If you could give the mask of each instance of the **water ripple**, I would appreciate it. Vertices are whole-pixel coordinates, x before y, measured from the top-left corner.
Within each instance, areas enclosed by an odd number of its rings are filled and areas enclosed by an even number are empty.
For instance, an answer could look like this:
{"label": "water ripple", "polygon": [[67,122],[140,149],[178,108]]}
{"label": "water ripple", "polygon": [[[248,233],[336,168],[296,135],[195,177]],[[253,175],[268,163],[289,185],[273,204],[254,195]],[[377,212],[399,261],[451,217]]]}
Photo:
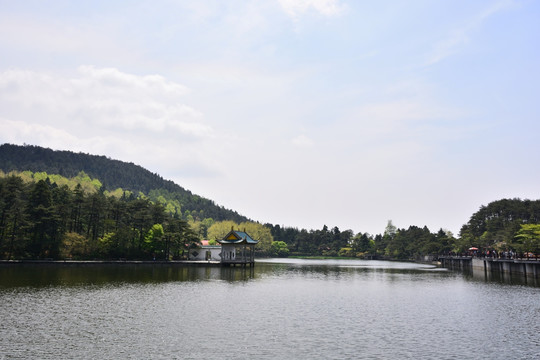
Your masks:
{"label": "water ripple", "polygon": [[284,264],[269,262],[257,265],[254,274],[241,269],[229,269],[227,273],[203,271],[181,277],[139,282],[110,281],[93,284],[77,282],[77,286],[61,285],[10,287],[0,288],[0,359],[56,359],[60,358],[95,359],[279,359],[478,359],[531,359],[540,352],[539,322],[540,306],[538,288],[471,281],[459,274],[448,272],[426,271],[429,267],[389,263],[377,268],[321,261],[307,264],[297,261]]}

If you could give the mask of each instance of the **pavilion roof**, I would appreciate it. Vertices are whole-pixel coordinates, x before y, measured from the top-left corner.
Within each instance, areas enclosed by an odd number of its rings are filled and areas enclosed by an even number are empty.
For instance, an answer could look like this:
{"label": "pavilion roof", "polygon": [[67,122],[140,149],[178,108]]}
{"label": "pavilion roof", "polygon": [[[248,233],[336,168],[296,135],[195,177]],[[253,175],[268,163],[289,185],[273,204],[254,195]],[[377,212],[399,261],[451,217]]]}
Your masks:
{"label": "pavilion roof", "polygon": [[244,231],[239,231],[231,230],[223,239],[219,240],[216,240],[221,244],[256,244],[260,241],[255,240],[248,234]]}

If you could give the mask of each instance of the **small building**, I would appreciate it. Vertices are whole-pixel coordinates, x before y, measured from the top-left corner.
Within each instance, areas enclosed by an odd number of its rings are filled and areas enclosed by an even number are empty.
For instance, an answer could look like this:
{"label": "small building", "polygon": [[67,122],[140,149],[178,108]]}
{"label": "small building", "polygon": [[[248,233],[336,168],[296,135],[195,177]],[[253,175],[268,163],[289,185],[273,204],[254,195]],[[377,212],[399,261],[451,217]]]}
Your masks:
{"label": "small building", "polygon": [[248,265],[253,266],[254,264],[254,260],[255,246],[259,241],[252,239],[244,230],[243,232],[232,229],[222,240],[217,240],[221,245],[221,263],[224,265],[231,265],[235,266],[237,264],[244,266]]}
{"label": "small building", "polygon": [[219,245],[210,245],[208,240],[201,240],[201,246],[196,247],[189,250],[189,255],[188,259],[195,261],[221,261],[221,255],[222,247]]}

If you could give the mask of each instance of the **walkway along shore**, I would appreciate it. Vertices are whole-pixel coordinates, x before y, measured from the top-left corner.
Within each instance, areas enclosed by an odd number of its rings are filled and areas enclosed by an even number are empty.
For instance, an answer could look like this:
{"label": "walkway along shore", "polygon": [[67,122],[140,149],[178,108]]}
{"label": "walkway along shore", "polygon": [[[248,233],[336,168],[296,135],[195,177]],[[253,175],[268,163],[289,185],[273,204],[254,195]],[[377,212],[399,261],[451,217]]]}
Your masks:
{"label": "walkway along shore", "polygon": [[474,273],[490,274],[494,273],[524,276],[525,278],[538,279],[540,278],[540,261],[532,259],[504,259],[484,257],[460,256],[438,256],[442,267],[460,270],[470,270]]}

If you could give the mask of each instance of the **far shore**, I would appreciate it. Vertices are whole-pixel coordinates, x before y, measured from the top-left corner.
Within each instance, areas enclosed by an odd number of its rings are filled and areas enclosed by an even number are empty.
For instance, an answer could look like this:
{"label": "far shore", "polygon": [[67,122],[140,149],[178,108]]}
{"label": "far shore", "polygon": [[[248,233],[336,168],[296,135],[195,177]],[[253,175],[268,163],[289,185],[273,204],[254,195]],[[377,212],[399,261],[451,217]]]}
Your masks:
{"label": "far shore", "polygon": [[[190,266],[222,266],[221,262],[217,260],[158,260],[129,260],[125,259],[107,260],[73,260],[35,259],[25,259],[21,260],[0,260],[0,266],[36,265],[63,265],[67,266],[116,265],[147,265]],[[374,260],[376,259],[364,259],[349,257],[310,256],[290,256],[291,259],[318,260]],[[403,260],[385,258],[376,260],[389,261],[410,262],[437,265],[441,264],[435,261]],[[267,259],[266,257],[258,259]]]}

